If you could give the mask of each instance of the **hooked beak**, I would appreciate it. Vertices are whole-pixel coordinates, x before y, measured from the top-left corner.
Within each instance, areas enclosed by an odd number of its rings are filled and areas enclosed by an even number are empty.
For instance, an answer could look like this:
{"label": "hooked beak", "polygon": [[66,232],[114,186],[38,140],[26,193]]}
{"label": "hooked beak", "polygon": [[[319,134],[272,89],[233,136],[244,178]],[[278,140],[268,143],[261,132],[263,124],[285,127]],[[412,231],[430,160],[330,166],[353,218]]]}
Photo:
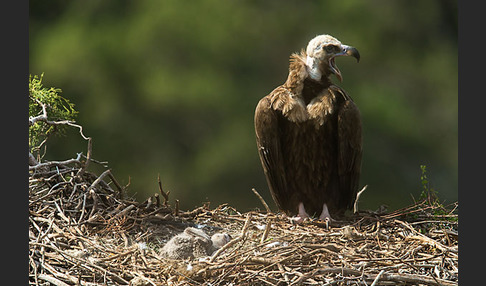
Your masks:
{"label": "hooked beak", "polygon": [[351,46],[343,45],[342,46],[343,50],[341,50],[343,51],[335,56],[342,55],[351,56],[355,58],[359,64],[360,56],[359,51],[355,48]]}
{"label": "hooked beak", "polygon": [[360,55],[357,49],[351,46],[343,45],[342,46],[342,50],[341,52],[336,54],[332,57],[329,60],[329,65],[331,69],[331,70],[336,76],[339,80],[341,83],[342,81],[342,76],[340,72],[340,71],[335,63],[335,57],[340,56],[350,56],[355,57],[358,63],[360,59]]}

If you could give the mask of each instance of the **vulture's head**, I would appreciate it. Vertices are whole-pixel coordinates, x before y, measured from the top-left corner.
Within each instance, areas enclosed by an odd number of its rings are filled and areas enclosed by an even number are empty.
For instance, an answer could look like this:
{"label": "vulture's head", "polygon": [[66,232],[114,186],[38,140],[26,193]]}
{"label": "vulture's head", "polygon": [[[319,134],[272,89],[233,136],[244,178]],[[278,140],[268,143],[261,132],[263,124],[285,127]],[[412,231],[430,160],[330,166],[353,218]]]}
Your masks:
{"label": "vulture's head", "polygon": [[309,70],[310,77],[319,81],[322,76],[330,77],[331,74],[335,74],[340,81],[342,81],[342,76],[335,62],[335,58],[339,56],[352,56],[356,58],[359,63],[360,55],[357,49],[351,46],[345,45],[335,38],[329,35],[318,35],[309,42],[306,49],[307,58],[306,63]]}
{"label": "vulture's head", "polygon": [[211,238],[213,245],[213,246],[215,249],[219,249],[220,248],[226,244],[231,240],[231,236],[229,234],[225,233],[215,233]]}

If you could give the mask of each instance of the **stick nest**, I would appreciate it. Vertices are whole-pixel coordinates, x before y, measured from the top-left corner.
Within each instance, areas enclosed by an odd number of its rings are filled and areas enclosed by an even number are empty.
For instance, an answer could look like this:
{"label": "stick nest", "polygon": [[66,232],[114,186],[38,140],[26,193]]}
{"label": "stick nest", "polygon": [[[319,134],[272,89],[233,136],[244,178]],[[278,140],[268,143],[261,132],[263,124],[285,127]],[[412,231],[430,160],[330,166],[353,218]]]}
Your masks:
{"label": "stick nest", "polygon": [[[157,194],[140,203],[124,196],[124,188],[119,185],[109,169],[98,176],[84,169],[86,163],[79,158],[61,162],[47,162],[29,167],[29,281],[31,285],[131,285],[135,286],[156,285],[458,285],[458,242],[457,203],[445,207],[425,199],[405,208],[391,212],[361,211],[340,222],[329,225],[318,221],[307,221],[300,225],[294,225],[284,216],[266,211],[254,211],[243,213],[226,204],[212,209],[206,204],[193,210],[183,211],[168,204],[168,195],[159,183],[161,195]],[[190,260],[170,260],[160,257],[158,252],[169,239],[189,226],[200,228],[209,234],[226,231],[234,239],[209,257]]]}

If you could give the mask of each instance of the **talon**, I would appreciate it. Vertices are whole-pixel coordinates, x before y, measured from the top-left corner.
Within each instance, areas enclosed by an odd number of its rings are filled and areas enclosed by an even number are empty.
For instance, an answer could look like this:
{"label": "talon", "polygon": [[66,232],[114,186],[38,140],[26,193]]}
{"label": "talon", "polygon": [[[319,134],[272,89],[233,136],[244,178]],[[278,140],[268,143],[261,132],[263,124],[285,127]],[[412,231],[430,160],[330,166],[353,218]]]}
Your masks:
{"label": "talon", "polygon": [[319,217],[320,220],[325,221],[326,221],[326,225],[327,224],[335,220],[331,217],[326,203],[323,204],[323,209],[321,215]]}
{"label": "talon", "polygon": [[290,218],[289,218],[292,223],[295,224],[301,224],[305,221],[304,220],[309,218],[309,216],[305,210],[304,206],[302,202],[300,202],[298,206],[298,213],[297,215]]}
{"label": "talon", "polygon": [[289,217],[290,222],[293,224],[299,224],[299,225],[303,223],[305,219],[305,218],[302,217],[298,215],[297,216]]}

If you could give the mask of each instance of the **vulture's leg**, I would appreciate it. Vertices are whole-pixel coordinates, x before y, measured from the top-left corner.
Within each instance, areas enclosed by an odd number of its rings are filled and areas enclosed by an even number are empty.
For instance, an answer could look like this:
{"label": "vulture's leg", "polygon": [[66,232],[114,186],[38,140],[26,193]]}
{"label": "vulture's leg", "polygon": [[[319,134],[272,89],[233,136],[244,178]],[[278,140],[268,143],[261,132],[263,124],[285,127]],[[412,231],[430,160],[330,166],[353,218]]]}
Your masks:
{"label": "vulture's leg", "polygon": [[319,219],[324,221],[327,220],[332,221],[335,219],[332,219],[329,213],[328,207],[327,206],[325,202],[323,205],[323,209],[319,217]]}
{"label": "vulture's leg", "polygon": [[298,215],[290,218],[291,221],[295,223],[299,224],[303,222],[305,218],[309,218],[309,216],[305,210],[304,206],[302,202],[300,202],[298,206]]}

